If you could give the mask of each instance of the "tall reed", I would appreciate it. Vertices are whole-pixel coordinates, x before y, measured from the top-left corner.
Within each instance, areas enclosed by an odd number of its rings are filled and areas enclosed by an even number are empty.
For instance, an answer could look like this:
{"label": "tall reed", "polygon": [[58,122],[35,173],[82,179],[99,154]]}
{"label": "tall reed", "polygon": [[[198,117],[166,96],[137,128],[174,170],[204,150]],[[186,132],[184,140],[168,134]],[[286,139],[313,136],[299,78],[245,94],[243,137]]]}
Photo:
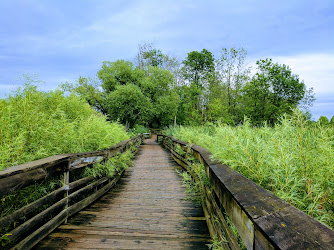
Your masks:
{"label": "tall reed", "polygon": [[334,129],[330,127],[324,127],[320,125],[309,125],[302,113],[295,109],[293,116],[283,116],[274,127],[269,127],[264,124],[262,127],[253,127],[246,118],[243,125],[233,127],[221,124],[198,127],[183,127],[167,130],[167,133],[179,139],[200,145],[207,148],[213,153],[214,157],[260,185],[294,206],[310,215],[316,219],[332,228],[334,227]]}
{"label": "tall reed", "polygon": [[106,122],[106,118],[90,107],[85,101],[74,95],[65,96],[63,92],[58,90],[47,92],[38,91],[35,86],[27,84],[22,88],[18,90],[6,99],[0,99],[0,170],[4,169],[11,166],[57,154],[91,151],[103,149],[129,138],[129,136],[122,125],[115,123]]}

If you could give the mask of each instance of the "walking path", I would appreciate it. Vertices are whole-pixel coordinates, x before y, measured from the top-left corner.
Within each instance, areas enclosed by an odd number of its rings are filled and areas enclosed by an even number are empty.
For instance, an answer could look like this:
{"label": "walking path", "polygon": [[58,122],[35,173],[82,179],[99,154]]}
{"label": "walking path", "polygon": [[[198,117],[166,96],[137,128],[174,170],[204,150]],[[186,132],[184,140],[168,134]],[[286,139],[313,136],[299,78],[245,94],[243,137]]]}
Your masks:
{"label": "walking path", "polygon": [[172,159],[169,153],[165,150],[153,138],[145,140],[138,154],[135,158],[135,166],[128,169],[124,176],[114,188],[99,200],[69,219],[68,223],[62,225],[45,239],[37,245],[36,249],[139,249],[208,249],[207,245],[210,240],[204,216],[201,207],[196,207],[192,201],[186,200],[185,189],[182,185],[182,180],[175,170],[180,168]]}

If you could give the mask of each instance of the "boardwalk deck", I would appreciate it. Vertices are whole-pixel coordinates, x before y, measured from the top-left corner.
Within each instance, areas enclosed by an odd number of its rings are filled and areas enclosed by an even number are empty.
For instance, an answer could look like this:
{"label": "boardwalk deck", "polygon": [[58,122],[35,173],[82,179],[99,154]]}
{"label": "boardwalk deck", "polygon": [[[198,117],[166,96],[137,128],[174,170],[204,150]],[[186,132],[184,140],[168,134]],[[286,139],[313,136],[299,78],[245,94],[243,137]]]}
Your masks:
{"label": "boardwalk deck", "polygon": [[196,207],[192,201],[186,200],[185,190],[182,186],[182,180],[175,171],[178,167],[166,151],[157,144],[152,138],[145,141],[135,159],[135,166],[127,170],[124,176],[116,187],[99,200],[76,215],[37,245],[35,249],[189,249],[208,249],[206,245],[210,240],[204,216],[201,207]]}

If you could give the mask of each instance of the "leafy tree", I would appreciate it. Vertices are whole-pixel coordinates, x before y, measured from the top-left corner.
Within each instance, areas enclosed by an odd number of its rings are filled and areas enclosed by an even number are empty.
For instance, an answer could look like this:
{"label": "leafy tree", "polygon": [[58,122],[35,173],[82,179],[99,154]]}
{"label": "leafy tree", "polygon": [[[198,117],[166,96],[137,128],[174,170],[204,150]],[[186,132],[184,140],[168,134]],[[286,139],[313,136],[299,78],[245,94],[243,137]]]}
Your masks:
{"label": "leafy tree", "polygon": [[330,121],[330,123],[333,127],[334,125],[334,115],[333,115]]}
{"label": "leafy tree", "polygon": [[139,45],[139,50],[135,58],[135,63],[138,68],[147,72],[150,72],[149,67],[154,66],[152,67],[157,67],[171,71],[174,75],[177,73],[179,68],[180,64],[176,58],[168,55],[162,52],[160,49],[156,48],[156,44],[154,43],[144,43]]}
{"label": "leafy tree", "polygon": [[243,89],[244,95],[244,104],[245,112],[252,120],[254,124],[264,121],[274,124],[281,115],[285,113],[291,113],[292,108],[297,107],[310,91],[307,91],[306,87],[303,81],[300,81],[298,75],[292,74],[291,70],[288,66],[275,63],[273,63],[271,59],[257,61],[258,68],[258,72]]}
{"label": "leafy tree", "polygon": [[323,126],[329,125],[330,122],[329,121],[327,117],[325,116],[320,116],[320,119],[319,117],[318,122],[320,125],[325,125]]}
{"label": "leafy tree", "polygon": [[182,62],[184,64],[183,71],[184,76],[190,83],[194,83],[195,84],[199,87],[203,87],[201,81],[202,80],[208,80],[210,76],[214,71],[215,67],[214,66],[214,58],[212,54],[212,53],[205,49],[204,48],[201,52],[193,51],[189,53],[188,54],[187,58]]}
{"label": "leafy tree", "polygon": [[97,73],[98,78],[102,81],[102,88],[107,92],[115,90],[117,85],[124,85],[128,83],[136,83],[139,79],[143,77],[143,72],[139,70],[135,70],[132,62],[127,61],[123,60],[118,60],[114,62],[106,61],[103,62],[102,67]]}
{"label": "leafy tree", "polygon": [[183,61],[183,65],[182,72],[184,80],[183,85],[186,85],[181,89],[183,90],[181,103],[183,112],[184,112],[186,117],[185,121],[190,124],[198,124],[203,122],[206,120],[207,114],[208,97],[210,81],[214,78],[215,69],[214,60],[213,54],[204,48],[201,52],[193,51],[188,54],[187,58]]}
{"label": "leafy tree", "polygon": [[108,114],[111,120],[119,120],[123,124],[124,124],[128,127],[132,127],[137,124],[140,125],[147,125],[150,121],[154,111],[150,98],[146,97],[138,86],[131,83],[124,85],[118,85],[115,90],[109,93],[106,97],[107,108]]}
{"label": "leafy tree", "polygon": [[173,123],[174,119],[177,114],[180,103],[180,97],[176,91],[171,91],[166,95],[161,95],[157,100],[155,104],[156,110],[156,120],[152,122],[152,127],[164,127],[169,125]]}
{"label": "leafy tree", "polygon": [[243,116],[240,105],[242,97],[241,91],[245,84],[249,79],[250,68],[245,66],[245,60],[247,53],[243,48],[235,49],[233,48],[229,49],[223,48],[221,51],[221,56],[216,63],[217,75],[217,80],[210,83],[209,112],[210,119],[215,120],[221,120],[230,124],[235,124],[243,120]]}
{"label": "leafy tree", "polygon": [[165,94],[171,89],[174,87],[175,80],[171,72],[167,70],[161,68],[155,67],[149,67],[149,74],[145,77],[140,80],[137,84],[142,90],[145,95],[149,97],[154,101],[160,96]]}

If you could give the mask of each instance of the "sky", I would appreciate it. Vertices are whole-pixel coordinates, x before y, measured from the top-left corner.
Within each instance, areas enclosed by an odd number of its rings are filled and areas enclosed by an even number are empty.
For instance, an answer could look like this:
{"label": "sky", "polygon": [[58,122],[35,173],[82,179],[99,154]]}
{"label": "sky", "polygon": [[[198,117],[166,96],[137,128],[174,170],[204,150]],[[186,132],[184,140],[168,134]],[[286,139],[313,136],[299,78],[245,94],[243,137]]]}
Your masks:
{"label": "sky", "polygon": [[162,1],[146,0],[82,0],[78,1],[58,0],[0,0],[0,98],[4,98],[21,84],[17,79],[24,74],[38,74],[43,83],[37,84],[41,90],[50,90],[65,82],[75,82],[79,76],[89,76],[94,77],[104,61],[114,61],[118,59],[133,60],[138,50],[138,45],[145,42],[155,42],[163,52],[176,57],[182,61],[190,51],[200,51],[204,48],[210,51],[219,59],[221,48],[243,48],[248,52],[247,63],[255,69],[255,62],[260,59],[271,58],[276,62],[289,65],[293,73],[303,80],[308,88],[313,87],[317,98],[311,110],[313,119],[317,120],[322,114],[330,119],[334,114],[334,0],[219,0],[215,1],[183,0],[166,0]]}

